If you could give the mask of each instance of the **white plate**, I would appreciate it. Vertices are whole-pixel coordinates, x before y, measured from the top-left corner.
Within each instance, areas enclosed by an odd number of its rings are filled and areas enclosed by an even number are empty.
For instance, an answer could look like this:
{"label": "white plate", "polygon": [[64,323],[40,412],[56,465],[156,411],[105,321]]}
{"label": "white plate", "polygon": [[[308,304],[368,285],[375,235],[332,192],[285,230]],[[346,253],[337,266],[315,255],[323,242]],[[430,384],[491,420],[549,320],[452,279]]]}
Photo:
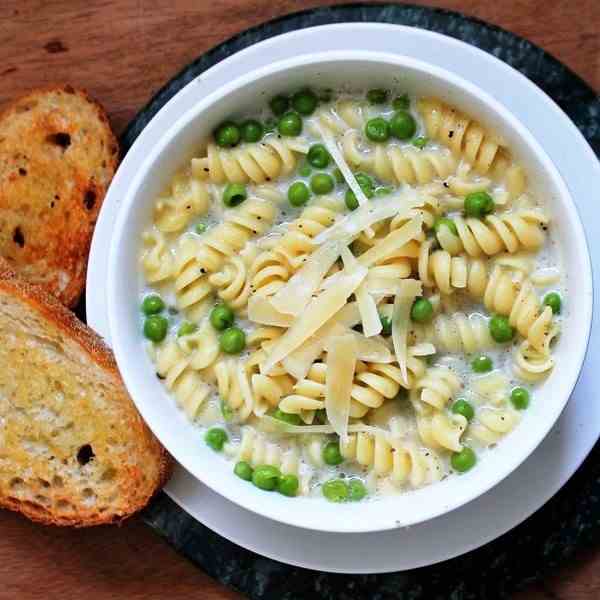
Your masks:
{"label": "white plate", "polygon": [[[258,516],[236,506],[204,486],[179,467],[166,492],[188,512],[211,529],[240,545],[271,558],[312,569],[352,573],[369,573],[404,570],[432,564],[471,550],[506,532],[526,518],[556,493],[582,462],[600,435],[600,405],[592,401],[600,382],[594,382],[590,357],[600,350],[600,328],[596,319],[586,362],[575,391],[564,413],[544,442],[519,469],[491,491],[465,506],[442,517],[410,528],[370,534],[342,534],[320,533],[293,528]],[[594,154],[575,126],[545,94],[520,74],[492,56],[459,41],[427,31],[391,25],[355,24],[351,30],[335,25],[306,29],[270,39],[231,56],[190,83],[165,105],[140,136],[148,144],[155,143],[165,123],[170,123],[210,91],[251,69],[305,52],[358,48],[376,51],[394,51],[436,64],[472,81],[492,94],[526,124],[554,161],[569,186],[585,224],[592,257],[596,257],[594,272],[596,282],[600,281],[600,226],[589,190],[600,189],[600,166]],[[106,336],[108,331],[104,294],[108,251],[118,199],[143,159],[136,142],[127,154],[112,184],[104,204],[93,241],[87,283],[87,312],[90,325]],[[600,295],[597,286],[594,299]]]}

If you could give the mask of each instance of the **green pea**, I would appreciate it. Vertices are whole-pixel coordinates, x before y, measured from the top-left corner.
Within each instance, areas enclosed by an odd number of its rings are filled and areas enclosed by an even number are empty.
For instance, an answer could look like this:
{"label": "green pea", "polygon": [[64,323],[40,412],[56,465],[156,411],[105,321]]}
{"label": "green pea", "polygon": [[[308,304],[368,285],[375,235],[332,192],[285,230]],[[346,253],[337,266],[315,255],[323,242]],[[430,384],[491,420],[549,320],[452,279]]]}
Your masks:
{"label": "green pea", "polygon": [[322,484],[322,495],[328,500],[332,502],[343,502],[347,500],[349,495],[348,485],[342,479],[332,479]]}
{"label": "green pea", "polygon": [[302,177],[309,177],[312,171],[311,167],[307,164],[303,164],[299,169],[298,174]]}
{"label": "green pea", "polygon": [[394,99],[392,106],[395,111],[405,110],[409,109],[410,105],[410,99],[407,93]]}
{"label": "green pea", "polygon": [[330,193],[335,187],[335,182],[332,176],[327,173],[318,173],[313,176],[310,181],[310,186],[312,191],[317,195],[322,195]]}
{"label": "green pea", "polygon": [[242,479],[246,481],[251,481],[253,474],[253,470],[249,463],[245,461],[240,461],[235,464],[234,470],[234,474]]}
{"label": "green pea", "polygon": [[258,142],[263,136],[264,132],[262,124],[258,121],[253,119],[249,119],[241,124],[240,129],[241,139],[245,142],[249,143]]}
{"label": "green pea", "polygon": [[365,129],[365,135],[370,140],[377,143],[382,143],[388,141],[390,134],[390,128],[388,123],[383,117],[376,117],[366,122]]}
{"label": "green pea", "polygon": [[224,190],[222,199],[224,204],[229,207],[234,207],[239,205],[246,200],[247,196],[247,192],[245,186],[241,184],[233,183],[228,183]]}
{"label": "green pea", "polygon": [[228,421],[232,420],[234,416],[234,412],[232,408],[221,398],[220,403],[221,414],[226,421]]}
{"label": "green pea", "polygon": [[471,469],[476,463],[476,455],[472,449],[466,446],[465,445],[460,452],[454,453],[451,458],[451,465],[454,470],[461,473],[465,472]]}
{"label": "green pea", "polygon": [[293,206],[297,207],[302,206],[308,202],[310,195],[310,191],[308,187],[304,182],[300,181],[295,181],[288,189],[287,195],[289,203]]}
{"label": "green pea", "polygon": [[495,204],[493,199],[485,190],[468,194],[465,198],[464,205],[465,214],[469,217],[477,218],[481,218],[493,212],[495,208]]}
{"label": "green pea", "polygon": [[511,341],[515,334],[515,329],[511,326],[507,317],[499,315],[493,315],[489,322],[489,330],[492,338],[499,343],[505,343]]}
{"label": "green pea", "polygon": [[292,97],[291,104],[294,109],[299,113],[303,115],[309,115],[314,112],[318,104],[318,99],[315,93],[310,88],[296,92]]}
{"label": "green pea", "polygon": [[224,429],[215,427],[208,430],[205,435],[205,443],[215,451],[222,451],[224,444],[227,442],[228,438],[226,431]]}
{"label": "green pea", "polygon": [[314,167],[319,169],[323,169],[327,167],[331,161],[331,157],[326,147],[322,144],[315,144],[311,146],[307,155],[307,159],[308,163]]}
{"label": "green pea", "polygon": [[472,360],[471,365],[472,370],[477,373],[485,373],[491,371],[493,368],[493,364],[492,360],[488,357],[484,355],[479,355]]}
{"label": "green pea", "polygon": [[289,497],[293,497],[297,494],[299,487],[299,481],[297,476],[292,474],[288,474],[282,476],[279,480],[277,487],[277,491],[281,494]]}
{"label": "green pea", "polygon": [[529,391],[522,387],[515,387],[511,392],[510,398],[513,405],[516,409],[521,410],[526,409],[529,405],[530,400],[530,396]]}
{"label": "green pea", "polygon": [[369,103],[374,105],[386,103],[389,95],[389,93],[387,90],[378,88],[379,89],[372,89],[367,92],[366,96]]}
{"label": "green pea", "polygon": [[195,323],[184,321],[180,326],[177,333],[177,337],[181,337],[195,333],[199,327]]}
{"label": "green pea", "polygon": [[273,414],[273,418],[277,419],[288,424],[297,426],[302,425],[302,421],[299,415],[285,412],[278,408]]}
{"label": "green pea", "polygon": [[367,175],[363,173],[356,173],[355,176],[356,181],[367,198],[372,198],[374,194],[374,183],[372,178]]}
{"label": "green pea", "polygon": [[543,301],[544,305],[549,306],[552,310],[553,314],[560,314],[561,310],[561,303],[562,305],[561,296],[556,292],[550,292],[545,296]]}
{"label": "green pea", "polygon": [[339,448],[339,443],[335,441],[330,441],[323,447],[322,452],[322,457],[325,463],[333,466],[341,464],[344,460]]}
{"label": "green pea", "polygon": [[278,131],[282,136],[293,137],[300,135],[303,126],[301,116],[296,112],[291,111],[283,115],[280,119],[278,125]]}
{"label": "green pea", "polygon": [[332,172],[335,179],[338,184],[341,184],[345,182],[345,180],[344,176],[342,172],[339,168],[336,167]]}
{"label": "green pea", "polygon": [[143,300],[142,305],[142,311],[146,316],[157,314],[163,311],[165,307],[165,304],[161,297],[155,294],[146,296]]}
{"label": "green pea", "polygon": [[278,468],[270,465],[259,465],[254,470],[252,476],[252,483],[259,488],[266,491],[272,491],[277,488],[281,474]]}
{"label": "green pea", "polygon": [[244,331],[237,327],[230,327],[224,331],[220,337],[220,347],[222,351],[228,354],[238,354],[245,349],[246,341],[246,337]]}
{"label": "green pea", "polygon": [[411,144],[415,147],[419,149],[423,149],[427,144],[429,140],[428,141],[428,137],[421,136],[414,138],[411,142]]}
{"label": "green pea", "polygon": [[225,304],[217,304],[211,311],[209,318],[212,326],[219,331],[223,331],[233,325],[235,318],[233,310]]}
{"label": "green pea", "polygon": [[355,210],[359,205],[358,201],[355,194],[354,193],[351,189],[348,189],[345,194],[345,203],[348,209],[351,210]]}
{"label": "green pea", "polygon": [[284,114],[288,110],[289,106],[289,100],[286,96],[282,95],[277,95],[270,100],[269,105],[272,111],[276,116],[280,116]]}
{"label": "green pea", "polygon": [[402,110],[396,112],[390,120],[389,127],[391,134],[395,137],[402,140],[408,139],[413,137],[416,131],[417,126],[414,117],[409,112]]}
{"label": "green pea", "polygon": [[474,415],[474,411],[473,407],[467,400],[460,398],[453,404],[451,409],[454,414],[458,414],[463,416],[469,421],[473,419]]}
{"label": "green pea", "polygon": [[223,123],[215,130],[214,135],[215,140],[218,146],[227,148],[228,147],[232,147],[238,144],[241,136],[239,127],[234,123],[229,121],[224,123]]}
{"label": "green pea", "polygon": [[203,223],[197,223],[194,229],[196,233],[200,235],[206,232],[207,228],[208,228],[207,224]]}
{"label": "green pea", "polygon": [[453,235],[458,236],[457,228],[453,220],[449,218],[443,217],[437,217],[434,223],[434,231],[438,234],[442,226],[446,227],[450,230]]}
{"label": "green pea", "polygon": [[157,343],[163,341],[166,336],[168,328],[168,321],[165,317],[158,315],[151,315],[145,319],[143,330],[145,338]]}
{"label": "green pea", "polygon": [[392,320],[388,317],[380,314],[380,319],[382,327],[382,335],[387,336],[391,335],[392,331]]}
{"label": "green pea", "polygon": [[386,186],[380,186],[375,189],[374,195],[377,197],[382,197],[390,194],[393,192],[393,188]]}
{"label": "green pea", "polygon": [[367,490],[365,486],[361,480],[355,478],[351,478],[348,483],[348,500],[352,502],[359,501],[363,499],[367,496]]}
{"label": "green pea", "polygon": [[432,320],[433,314],[433,306],[430,301],[426,298],[418,298],[413,304],[411,311],[411,319],[416,322],[421,323],[426,323]]}

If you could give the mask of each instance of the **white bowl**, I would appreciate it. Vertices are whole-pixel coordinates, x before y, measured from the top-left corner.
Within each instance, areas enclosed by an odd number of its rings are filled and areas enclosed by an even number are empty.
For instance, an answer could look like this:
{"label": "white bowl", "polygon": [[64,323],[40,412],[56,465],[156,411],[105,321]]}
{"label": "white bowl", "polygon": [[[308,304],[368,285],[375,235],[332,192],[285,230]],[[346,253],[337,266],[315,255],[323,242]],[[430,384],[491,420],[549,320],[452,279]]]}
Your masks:
{"label": "white bowl", "polygon": [[[159,145],[147,149],[148,158],[132,181],[120,205],[110,252],[107,297],[111,339],[122,377],[143,418],[175,459],[195,477],[239,506],[287,524],[321,531],[344,532],[377,531],[419,523],[455,509],[490,489],[520,465],[544,438],[562,411],[574,387],[584,358],[591,324],[592,306],[592,285],[590,261],[582,225],[569,192],[555,167],[528,130],[499,103],[474,85],[442,69],[407,57],[374,52],[350,51],[304,55],[253,71],[214,92],[165,130]],[[521,423],[472,471],[415,491],[354,504],[331,504],[320,498],[289,498],[260,491],[233,475],[231,467],[205,445],[197,428],[188,422],[156,378],[152,364],[143,351],[139,320],[139,257],[141,232],[150,224],[154,199],[170,180],[175,171],[188,161],[199,144],[219,122],[264,102],[273,95],[306,85],[335,87],[349,84],[358,88],[397,86],[410,94],[435,96],[455,105],[501,133],[529,174],[530,182],[551,213],[567,279],[569,297],[561,337],[557,347],[557,363],[550,380],[538,390],[530,408],[525,411]]]}

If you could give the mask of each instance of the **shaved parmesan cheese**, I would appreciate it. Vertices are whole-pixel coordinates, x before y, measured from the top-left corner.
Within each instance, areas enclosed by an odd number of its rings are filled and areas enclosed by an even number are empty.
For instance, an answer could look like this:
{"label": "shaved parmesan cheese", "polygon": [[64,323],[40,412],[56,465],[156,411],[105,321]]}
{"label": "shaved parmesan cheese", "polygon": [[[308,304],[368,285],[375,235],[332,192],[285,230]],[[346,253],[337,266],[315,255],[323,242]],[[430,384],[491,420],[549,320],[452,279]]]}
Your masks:
{"label": "shaved parmesan cheese", "polygon": [[359,266],[354,273],[341,277],[338,285],[326,290],[311,301],[302,314],[295,318],[293,323],[287,331],[277,340],[267,358],[264,368],[264,373],[268,374],[275,365],[284,359],[333,317],[345,304],[348,298],[358,287],[366,277],[367,269]]}
{"label": "shaved parmesan cheese", "polygon": [[407,360],[408,356],[407,347],[407,340],[410,323],[410,313],[414,299],[422,293],[422,285],[420,281],[412,279],[399,281],[398,290],[395,299],[392,320],[392,337],[394,349],[405,385],[409,386],[407,367]]}
{"label": "shaved parmesan cheese", "polygon": [[366,337],[371,337],[380,333],[382,329],[382,326],[378,311],[376,302],[369,292],[368,286],[364,283],[356,290],[355,294],[361,315],[363,332]]}
{"label": "shaved parmesan cheese", "polygon": [[[390,363],[394,359],[391,352],[383,341],[367,337],[357,332],[345,329],[344,333],[347,335],[352,335],[356,343],[357,353],[357,359],[363,361],[382,363]],[[332,336],[326,340],[324,348],[328,353],[332,351],[332,342],[335,336]]]}
{"label": "shaved parmesan cheese", "polygon": [[360,313],[356,302],[352,302],[347,304],[335,315],[333,319],[318,330],[312,337],[307,340],[298,348],[284,359],[282,363],[287,372],[297,379],[301,379],[305,378],[312,365],[324,349],[326,343],[332,335],[343,335],[350,328],[360,322]]}
{"label": "shaved parmesan cheese", "polygon": [[357,357],[357,347],[355,339],[351,334],[333,338],[330,345],[330,350],[327,355],[325,406],[328,421],[343,442],[347,440],[347,432],[350,410],[351,396]]}
{"label": "shaved parmesan cheese", "polygon": [[422,215],[416,215],[401,227],[391,232],[380,242],[369,249],[358,257],[358,262],[364,266],[369,267],[392,256],[398,249],[402,247],[408,242],[416,238],[422,231]]}
{"label": "shaved parmesan cheese", "polygon": [[338,148],[333,135],[328,131],[315,124],[315,128],[320,135],[326,147],[337,166],[340,170],[346,182],[355,195],[360,206],[367,204],[369,202],[362,189],[358,183]]}
{"label": "shaved parmesan cheese", "polygon": [[319,248],[309,256],[301,268],[292,277],[271,299],[271,303],[279,312],[296,316],[300,314],[311,299],[313,294],[319,287],[324,277],[340,254],[341,246],[340,242],[331,241]]}
{"label": "shaved parmesan cheese", "polygon": [[270,299],[264,296],[258,295],[252,295],[248,301],[248,318],[255,323],[283,327],[290,327],[295,319],[293,315],[285,314],[278,311],[273,305]]}
{"label": "shaved parmesan cheese", "polygon": [[400,193],[372,200],[357,209],[322,232],[313,239],[316,244],[320,244],[332,239],[351,239],[367,228],[376,223],[387,218],[396,217],[409,219],[413,217],[412,209],[423,205],[423,201],[418,196],[414,190],[406,189]]}
{"label": "shaved parmesan cheese", "polygon": [[434,345],[430,343],[423,343],[412,346],[409,350],[409,353],[413,356],[428,356],[432,355],[436,353],[436,349]]}

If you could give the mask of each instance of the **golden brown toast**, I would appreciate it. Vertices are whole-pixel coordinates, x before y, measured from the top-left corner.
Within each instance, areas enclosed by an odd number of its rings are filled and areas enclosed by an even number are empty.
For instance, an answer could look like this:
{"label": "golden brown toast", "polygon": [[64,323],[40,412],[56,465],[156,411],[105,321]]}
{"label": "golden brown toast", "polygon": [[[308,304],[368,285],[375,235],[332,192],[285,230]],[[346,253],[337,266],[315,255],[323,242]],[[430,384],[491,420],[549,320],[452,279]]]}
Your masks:
{"label": "golden brown toast", "polygon": [[85,281],[87,260],[94,226],[106,192],[118,163],[118,146],[103,108],[84,92],[66,85],[42,90],[36,90],[12,103],[0,115],[0,253],[19,274],[31,282],[42,285],[68,306],[74,306],[82,293]]}
{"label": "golden brown toast", "polygon": [[124,388],[111,352],[99,337],[43,289],[19,279],[0,257],[0,488],[0,506],[21,512],[29,518],[49,524],[83,526],[121,521],[142,508],[166,481],[171,469],[171,459],[141,419]]}

